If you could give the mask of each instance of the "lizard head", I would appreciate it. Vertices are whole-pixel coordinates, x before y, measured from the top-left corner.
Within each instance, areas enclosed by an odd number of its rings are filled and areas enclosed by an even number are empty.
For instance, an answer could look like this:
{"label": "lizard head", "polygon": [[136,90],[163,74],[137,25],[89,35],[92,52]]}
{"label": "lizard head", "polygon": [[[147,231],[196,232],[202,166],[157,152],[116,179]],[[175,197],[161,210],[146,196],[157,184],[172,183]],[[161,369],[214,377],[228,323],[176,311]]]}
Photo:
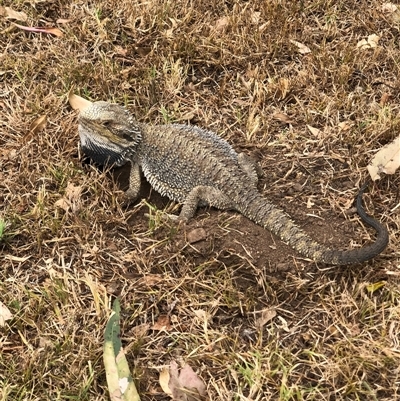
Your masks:
{"label": "lizard head", "polygon": [[123,107],[117,104],[102,101],[94,102],[90,102],[76,95],[70,95],[69,99],[72,107],[79,110],[78,129],[82,150],[86,154],[99,164],[110,164],[121,165],[132,159],[136,153],[136,149],[141,140],[141,131],[139,126],[134,120],[131,114]]}

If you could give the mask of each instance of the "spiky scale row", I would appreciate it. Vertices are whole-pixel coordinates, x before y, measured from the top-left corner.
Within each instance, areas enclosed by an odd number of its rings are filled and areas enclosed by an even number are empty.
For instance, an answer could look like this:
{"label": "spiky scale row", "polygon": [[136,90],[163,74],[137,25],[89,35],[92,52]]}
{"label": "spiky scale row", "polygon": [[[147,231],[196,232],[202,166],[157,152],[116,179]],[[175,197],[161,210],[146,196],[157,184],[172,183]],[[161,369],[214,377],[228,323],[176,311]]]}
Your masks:
{"label": "spiky scale row", "polygon": [[349,264],[362,262],[372,258],[384,250],[388,242],[388,233],[385,227],[364,213],[361,202],[362,190],[358,198],[357,209],[363,221],[375,228],[377,232],[376,242],[359,249],[347,250],[333,250],[314,240],[294,223],[288,215],[260,195],[256,188],[256,169],[243,154],[237,154],[227,142],[212,132],[192,126],[174,124],[154,126],[135,122],[132,116],[121,106],[104,102],[97,102],[80,112],[79,131],[83,150],[99,164],[111,163],[121,165],[127,162],[131,162],[130,187],[126,194],[133,198],[138,195],[140,186],[140,168],[154,189],[169,198],[183,204],[180,218],[187,220],[193,216],[198,206],[206,204],[221,209],[234,209],[255,222],[277,235],[301,254],[316,261],[331,264]]}

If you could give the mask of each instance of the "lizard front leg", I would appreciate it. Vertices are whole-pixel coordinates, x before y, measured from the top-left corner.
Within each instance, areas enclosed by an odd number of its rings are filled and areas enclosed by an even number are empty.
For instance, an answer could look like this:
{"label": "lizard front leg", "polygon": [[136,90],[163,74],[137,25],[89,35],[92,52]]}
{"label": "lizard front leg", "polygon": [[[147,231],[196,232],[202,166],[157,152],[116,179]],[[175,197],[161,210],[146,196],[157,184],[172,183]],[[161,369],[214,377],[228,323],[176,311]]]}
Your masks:
{"label": "lizard front leg", "polygon": [[251,181],[254,186],[257,186],[258,182],[258,179],[263,176],[263,171],[260,165],[253,159],[249,156],[244,153],[239,153],[238,156],[238,163],[242,170],[247,174]]}
{"label": "lizard front leg", "polygon": [[141,181],[140,168],[139,164],[132,161],[131,162],[131,167],[129,179],[129,187],[127,191],[125,193],[126,198],[131,202],[138,198],[140,190],[141,185]]}

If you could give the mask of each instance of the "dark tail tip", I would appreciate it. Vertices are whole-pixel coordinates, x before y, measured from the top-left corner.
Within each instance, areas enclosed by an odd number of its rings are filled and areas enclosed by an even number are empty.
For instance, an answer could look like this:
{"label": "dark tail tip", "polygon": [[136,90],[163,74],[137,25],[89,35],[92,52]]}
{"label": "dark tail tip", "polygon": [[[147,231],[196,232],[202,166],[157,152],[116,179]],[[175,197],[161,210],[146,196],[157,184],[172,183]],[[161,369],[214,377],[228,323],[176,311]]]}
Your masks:
{"label": "dark tail tip", "polygon": [[364,192],[368,185],[368,182],[361,187],[356,200],[356,204],[357,212],[363,222],[376,230],[377,234],[376,240],[372,243],[361,248],[347,251],[337,251],[333,250],[325,252],[322,257],[323,261],[326,263],[340,265],[360,263],[364,262],[373,258],[382,252],[387,246],[389,242],[389,233],[385,226],[384,226],[365,212],[362,200]]}

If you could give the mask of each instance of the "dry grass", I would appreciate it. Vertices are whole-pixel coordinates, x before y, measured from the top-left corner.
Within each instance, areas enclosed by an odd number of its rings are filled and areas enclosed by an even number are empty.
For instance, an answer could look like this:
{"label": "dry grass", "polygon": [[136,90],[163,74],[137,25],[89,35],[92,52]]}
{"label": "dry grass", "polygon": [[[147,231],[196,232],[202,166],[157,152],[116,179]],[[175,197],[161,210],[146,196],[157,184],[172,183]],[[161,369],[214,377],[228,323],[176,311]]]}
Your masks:
{"label": "dry grass", "polygon": [[[399,20],[381,11],[381,2],[353,1],[155,1],[138,2],[101,0],[94,2],[0,0],[0,4],[28,14],[28,26],[55,26],[59,17],[73,20],[59,26],[65,34],[60,38],[10,29],[10,21],[0,16],[0,191],[2,228],[0,286],[1,300],[15,315],[0,331],[0,400],[107,400],[102,357],[102,338],[112,296],[121,296],[123,339],[142,400],[166,400],[158,383],[159,370],[172,359],[190,363],[207,384],[210,400],[400,400],[400,323],[399,288],[400,261],[399,174],[382,179],[366,198],[368,210],[388,226],[392,239],[386,251],[372,262],[352,268],[328,268],[301,259],[281,242],[235,213],[204,210],[185,228],[164,223],[157,212],[169,203],[144,189],[145,200],[126,209],[116,179],[83,161],[78,151],[76,116],[66,102],[66,93],[73,85],[82,96],[126,104],[139,120],[149,122],[187,121],[217,131],[239,149],[258,156],[265,173],[259,188],[266,195],[294,215],[298,222],[320,239],[345,247],[358,246],[374,236],[346,212],[366,174],[366,166],[375,150],[394,138],[399,132]],[[208,238],[197,245],[187,243],[186,234],[196,227],[204,227]],[[359,50],[356,42],[374,33],[380,35],[379,48]],[[45,130],[31,134],[29,125],[41,115],[49,116]],[[150,328],[163,315],[169,315],[172,326],[164,332]],[[274,308],[278,315],[260,327],[261,311]],[[305,44],[312,52],[302,56],[292,40]],[[67,211],[55,205],[64,195],[71,204]],[[383,281],[383,287],[371,292],[371,284]],[[320,130],[311,133],[306,124]]]}

